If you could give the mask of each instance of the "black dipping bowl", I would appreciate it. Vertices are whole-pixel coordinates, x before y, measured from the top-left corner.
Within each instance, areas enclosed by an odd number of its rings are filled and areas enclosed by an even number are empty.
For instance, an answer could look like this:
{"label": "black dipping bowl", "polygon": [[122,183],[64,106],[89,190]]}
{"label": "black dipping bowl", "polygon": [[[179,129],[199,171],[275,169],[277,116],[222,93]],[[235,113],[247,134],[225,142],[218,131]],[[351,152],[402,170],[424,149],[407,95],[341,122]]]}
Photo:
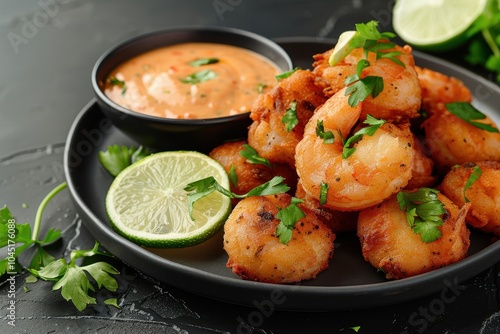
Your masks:
{"label": "black dipping bowl", "polygon": [[253,33],[232,28],[222,27],[184,27],[180,28],[158,31],[135,37],[114,47],[102,55],[95,64],[92,73],[92,84],[99,107],[115,126],[140,144],[156,150],[194,150],[206,153],[216,146],[225,141],[245,137],[251,121],[249,112],[224,117],[205,119],[172,119],[141,114],[118,105],[106,96],[103,91],[103,84],[111,71],[125,61],[138,55],[154,49],[166,46],[189,42],[202,42],[227,44],[244,48],[260,54],[276,64],[283,71],[292,70],[292,63],[287,53],[278,45],[269,39]]}

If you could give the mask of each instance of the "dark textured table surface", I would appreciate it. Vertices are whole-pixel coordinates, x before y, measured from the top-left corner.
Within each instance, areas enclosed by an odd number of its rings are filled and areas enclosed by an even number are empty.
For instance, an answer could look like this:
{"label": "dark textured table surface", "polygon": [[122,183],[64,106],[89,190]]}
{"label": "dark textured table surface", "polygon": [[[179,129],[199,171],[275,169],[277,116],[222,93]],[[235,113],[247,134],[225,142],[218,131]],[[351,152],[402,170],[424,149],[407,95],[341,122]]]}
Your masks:
{"label": "dark textured table surface", "polygon": [[[324,0],[270,0],[266,1],[234,0],[137,1],[125,0],[5,0],[0,3],[0,206],[8,205],[20,222],[33,222],[37,205],[49,190],[64,180],[63,165],[63,151],[68,131],[76,115],[93,97],[90,84],[90,73],[94,63],[101,53],[129,36],[162,28],[185,25],[228,26],[249,30],[271,38],[306,37],[320,40],[326,38],[333,39],[356,23],[376,19],[384,30],[391,30],[391,11],[394,1],[344,0],[340,1]],[[500,333],[499,290],[500,263],[455,286],[452,298],[448,295],[444,298],[443,291],[406,303],[367,310],[306,313],[259,309],[228,304],[197,296],[155,281],[116,261],[115,265],[120,270],[118,291],[121,308],[103,306],[101,301],[109,296],[104,293],[97,295],[99,302],[80,313],[46,282],[31,284],[27,293],[23,289],[26,273],[16,277],[16,297],[15,328],[9,325],[9,285],[3,276],[0,288],[0,333],[6,333],[251,333],[269,334],[286,333],[354,333],[353,327],[359,326],[359,333]],[[68,194],[66,190],[47,207],[43,221],[63,231],[63,238],[49,248],[52,253],[67,256],[72,249],[91,248],[94,241],[77,214]],[[460,59],[440,56],[461,64]],[[42,227],[42,233],[48,229],[47,224]]]}

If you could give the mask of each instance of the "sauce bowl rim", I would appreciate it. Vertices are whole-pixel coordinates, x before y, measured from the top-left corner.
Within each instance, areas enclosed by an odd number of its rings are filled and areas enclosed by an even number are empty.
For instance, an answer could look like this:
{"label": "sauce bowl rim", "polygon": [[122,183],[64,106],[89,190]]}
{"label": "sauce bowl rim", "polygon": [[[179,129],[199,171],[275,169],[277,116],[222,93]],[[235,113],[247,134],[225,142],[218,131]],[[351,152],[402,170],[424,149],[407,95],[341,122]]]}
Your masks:
{"label": "sauce bowl rim", "polygon": [[[91,82],[94,93],[101,102],[118,111],[127,115],[149,121],[182,125],[194,125],[223,123],[230,120],[249,117],[250,111],[237,114],[210,118],[186,119],[169,118],[144,114],[124,107],[111,100],[103,91],[100,86],[100,81],[98,77],[101,67],[103,66],[118,53],[130,45],[155,36],[167,34],[183,33],[197,33],[208,34],[212,33],[221,34],[227,34],[236,36],[240,35],[253,40],[275,51],[283,60],[287,66],[286,70],[282,68],[272,60],[262,54],[261,55],[276,65],[282,71],[293,70],[293,63],[287,52],[276,42],[271,39],[253,32],[237,28],[213,26],[177,26],[179,27],[161,29],[135,35],[124,40],[116,44],[101,54],[94,64],[91,74]],[[147,50],[143,50],[137,53],[138,55],[158,48],[157,46]],[[260,54],[253,49],[240,46],[240,47]],[[197,41],[187,39],[185,43]],[[178,43],[169,44],[167,42],[164,46],[174,45]],[[214,42],[212,43],[224,44],[223,42]],[[234,45],[234,43],[226,43],[226,45]]]}

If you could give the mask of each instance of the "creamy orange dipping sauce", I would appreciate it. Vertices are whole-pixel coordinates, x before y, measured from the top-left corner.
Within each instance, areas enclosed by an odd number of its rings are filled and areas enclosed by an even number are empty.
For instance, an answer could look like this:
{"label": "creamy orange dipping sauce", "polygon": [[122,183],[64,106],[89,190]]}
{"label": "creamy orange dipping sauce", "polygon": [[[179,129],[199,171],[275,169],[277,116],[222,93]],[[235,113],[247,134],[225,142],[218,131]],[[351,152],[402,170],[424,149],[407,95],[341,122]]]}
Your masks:
{"label": "creamy orange dipping sauce", "polygon": [[[128,109],[145,114],[163,117],[184,119],[221,117],[250,111],[252,104],[264,87],[271,87],[276,80],[274,76],[280,73],[279,68],[269,60],[251,51],[233,46],[210,43],[187,43],[157,49],[140,55],[125,62],[119,66],[110,74],[104,86],[104,93],[116,103]],[[194,61],[206,62],[207,64],[197,66]]]}

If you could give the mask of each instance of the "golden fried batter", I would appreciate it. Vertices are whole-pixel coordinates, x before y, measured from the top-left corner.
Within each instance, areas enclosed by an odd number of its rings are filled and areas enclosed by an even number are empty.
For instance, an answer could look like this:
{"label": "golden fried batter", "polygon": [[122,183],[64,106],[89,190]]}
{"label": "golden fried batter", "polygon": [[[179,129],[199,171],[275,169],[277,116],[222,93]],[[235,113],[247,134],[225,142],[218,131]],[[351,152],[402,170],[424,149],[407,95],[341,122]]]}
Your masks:
{"label": "golden fried batter", "polygon": [[276,216],[279,208],[286,208],[291,203],[291,196],[286,194],[267,196],[249,197],[239,202],[232,212],[224,226],[224,248],[229,257],[227,265],[236,274],[245,279],[273,283],[291,283],[315,278],[322,271],[328,267],[330,258],[333,257],[335,236],[330,229],[317,219],[314,214],[303,209],[307,216],[298,221],[293,230],[292,239],[286,244],[281,244],[275,233],[279,222]]}
{"label": "golden fried batter", "polygon": [[440,192],[437,197],[444,205],[447,212],[442,217],[444,224],[439,227],[442,234],[441,238],[429,243],[423,242],[420,236],[409,227],[405,212],[400,209],[395,196],[374,207],[362,210],[359,215],[357,232],[361,243],[363,256],[374,267],[383,271],[388,279],[399,279],[417,275],[454,263],[464,258],[467,254],[470,243],[468,230],[465,223],[465,217],[468,210],[468,205],[460,209]]}
{"label": "golden fried batter", "polygon": [[[323,79],[315,75],[308,70],[298,70],[290,76],[277,82],[270,91],[259,96],[253,106],[251,116],[253,122],[249,128],[248,139],[249,144],[263,157],[273,161],[286,163],[294,167],[295,148],[298,142],[302,138],[305,125],[313,114],[316,108],[327,100],[323,92],[326,85]],[[286,129],[283,119],[292,102],[296,102],[296,112],[298,123],[289,133]]]}
{"label": "golden fried batter", "polygon": [[291,189],[292,194],[295,190],[297,179],[297,175],[294,169],[290,168],[287,164],[270,162],[271,167],[261,164],[255,164],[247,161],[240,153],[244,148],[246,141],[241,141],[227,142],[213,149],[208,155],[219,162],[228,174],[233,166],[237,177],[237,184],[231,183],[231,191],[240,195],[247,193],[254,188],[270,180],[275,176],[281,176],[285,178],[285,182]]}
{"label": "golden fried batter", "polygon": [[[447,173],[439,187],[443,194],[450,198],[457,206],[461,206],[465,204],[465,197],[470,200],[471,208],[466,218],[466,220],[469,224],[477,229],[487,233],[492,233],[496,236],[500,237],[500,162],[496,161],[483,161],[485,162],[469,163],[454,167]],[[476,166],[480,168],[481,172],[481,176],[465,191],[465,187]]]}

